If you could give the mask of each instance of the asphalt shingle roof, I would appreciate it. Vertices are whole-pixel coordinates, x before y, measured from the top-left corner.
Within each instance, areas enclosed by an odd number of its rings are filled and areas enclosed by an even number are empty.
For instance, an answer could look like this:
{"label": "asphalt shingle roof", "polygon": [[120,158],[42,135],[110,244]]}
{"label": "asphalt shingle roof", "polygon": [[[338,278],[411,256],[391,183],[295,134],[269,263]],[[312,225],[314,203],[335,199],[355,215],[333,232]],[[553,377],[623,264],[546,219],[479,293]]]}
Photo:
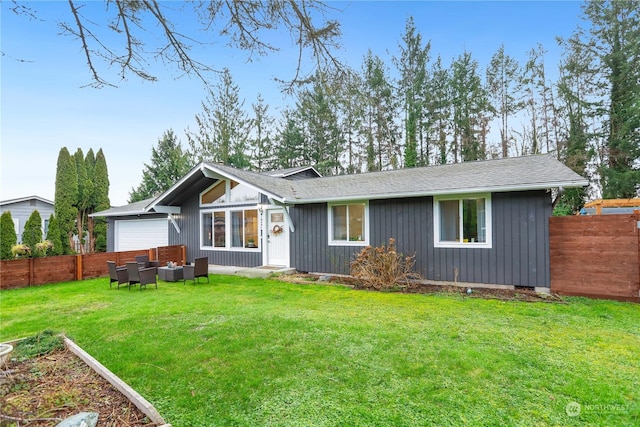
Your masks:
{"label": "asphalt shingle roof", "polygon": [[387,198],[489,191],[511,191],[533,189],[543,189],[561,186],[576,187],[588,185],[587,181],[550,155],[535,155],[523,157],[471,162],[348,175],[343,175],[297,181],[288,181],[215,164],[209,164],[214,168],[235,176],[240,180],[266,191],[287,203],[302,203],[337,200]]}
{"label": "asphalt shingle roof", "polygon": [[192,170],[169,190],[158,197],[96,213],[91,216],[121,216],[151,213],[156,205],[171,204],[172,195],[186,192],[195,179],[205,179],[205,169],[213,173],[213,177],[225,177],[256,188],[268,196],[282,203],[295,204],[346,200],[381,199],[467,193],[517,191],[563,187],[579,187],[588,185],[588,181],[550,155],[535,155],[523,157],[500,159],[375,172],[314,178],[291,181],[278,176],[246,171],[214,163],[203,163]]}

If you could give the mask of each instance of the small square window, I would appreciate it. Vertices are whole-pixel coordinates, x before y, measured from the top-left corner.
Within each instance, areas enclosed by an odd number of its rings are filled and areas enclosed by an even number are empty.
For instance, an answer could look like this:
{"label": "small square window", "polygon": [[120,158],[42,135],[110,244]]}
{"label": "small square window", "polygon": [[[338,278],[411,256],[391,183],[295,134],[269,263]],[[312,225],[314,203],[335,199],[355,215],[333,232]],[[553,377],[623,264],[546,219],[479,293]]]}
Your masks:
{"label": "small square window", "polygon": [[368,241],[368,204],[364,202],[356,202],[358,203],[339,204],[329,205],[329,236],[330,244],[339,245],[366,245]]}
{"label": "small square window", "polygon": [[435,247],[491,247],[491,232],[490,227],[491,221],[490,194],[465,196],[457,198],[434,198],[434,215]]}

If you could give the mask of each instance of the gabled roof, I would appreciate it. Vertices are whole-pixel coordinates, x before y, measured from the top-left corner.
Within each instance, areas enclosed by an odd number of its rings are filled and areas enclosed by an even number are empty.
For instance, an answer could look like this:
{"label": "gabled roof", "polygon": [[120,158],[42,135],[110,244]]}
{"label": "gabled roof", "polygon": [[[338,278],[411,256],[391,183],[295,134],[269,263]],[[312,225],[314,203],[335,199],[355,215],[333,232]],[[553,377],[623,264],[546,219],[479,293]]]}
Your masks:
{"label": "gabled roof", "polygon": [[[288,180],[281,177],[246,171],[223,165],[204,162],[196,166],[168,190],[145,206],[131,206],[118,208],[117,215],[137,214],[136,209],[149,213],[153,211],[161,212],[168,207],[178,205],[191,188],[206,180],[213,182],[218,179],[231,179],[253,189],[282,204],[298,204],[367,199],[382,199],[485,192],[501,192],[535,190],[562,187],[580,187],[588,185],[588,181],[550,155],[535,155],[531,156],[471,162],[357,174],[325,177],[303,180]],[[115,207],[100,214],[114,212]]]}
{"label": "gabled roof", "polygon": [[301,166],[299,167],[287,168],[283,169],[279,169],[270,171],[262,172],[262,174],[274,177],[286,178],[295,175],[305,172],[309,171],[317,177],[323,177],[313,166]]}
{"label": "gabled roof", "polygon": [[54,202],[44,198],[38,196],[32,195],[34,196],[29,196],[25,197],[0,201],[0,205],[7,205],[19,203],[26,201],[32,200],[34,199],[53,206]]}

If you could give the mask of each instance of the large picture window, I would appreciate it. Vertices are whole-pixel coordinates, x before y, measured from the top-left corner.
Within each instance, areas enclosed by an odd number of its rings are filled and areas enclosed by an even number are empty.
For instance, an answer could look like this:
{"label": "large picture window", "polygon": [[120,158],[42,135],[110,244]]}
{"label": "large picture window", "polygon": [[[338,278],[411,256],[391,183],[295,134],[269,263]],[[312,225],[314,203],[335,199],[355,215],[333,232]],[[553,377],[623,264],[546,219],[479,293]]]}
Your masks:
{"label": "large picture window", "polygon": [[434,198],[434,231],[436,247],[491,247],[491,199],[490,194],[463,196],[455,198],[450,197]]}
{"label": "large picture window", "polygon": [[259,249],[259,218],[257,209],[227,209],[225,210],[206,211],[201,213],[202,243],[202,248],[225,249]]}
{"label": "large picture window", "polygon": [[364,201],[344,204],[329,204],[329,243],[335,245],[364,245],[368,244],[368,204]]}

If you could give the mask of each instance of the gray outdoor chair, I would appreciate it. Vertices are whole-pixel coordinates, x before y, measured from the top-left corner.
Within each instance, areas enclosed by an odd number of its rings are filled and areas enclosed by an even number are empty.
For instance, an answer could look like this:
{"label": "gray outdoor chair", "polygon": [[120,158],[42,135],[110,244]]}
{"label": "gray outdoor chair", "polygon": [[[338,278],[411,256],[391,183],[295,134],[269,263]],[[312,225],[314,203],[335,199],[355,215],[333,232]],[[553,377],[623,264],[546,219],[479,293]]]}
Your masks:
{"label": "gray outdoor chair", "polygon": [[148,255],[139,255],[141,256],[136,256],[135,259],[137,263],[141,264],[141,268],[156,268],[156,272],[157,274],[157,269],[159,266],[159,262],[158,260],[150,261]]}
{"label": "gray outdoor chair", "polygon": [[186,280],[193,280],[194,284],[199,282],[199,277],[205,277],[209,284],[208,267],[208,257],[203,257],[201,258],[196,258],[193,265],[187,265],[183,266],[183,284],[186,284]]}
{"label": "gray outdoor chair", "polygon": [[151,284],[155,284],[157,290],[156,267],[142,268],[139,263],[135,262],[128,262],[127,265],[127,270],[129,277],[129,290],[132,285],[139,284],[141,291],[143,286],[146,288],[146,285]]}
{"label": "gray outdoor chair", "polygon": [[119,289],[120,284],[128,283],[129,279],[128,278],[128,274],[126,266],[116,266],[116,263],[113,261],[107,261],[110,279],[110,288],[112,287],[112,283],[117,282],[117,289]]}

